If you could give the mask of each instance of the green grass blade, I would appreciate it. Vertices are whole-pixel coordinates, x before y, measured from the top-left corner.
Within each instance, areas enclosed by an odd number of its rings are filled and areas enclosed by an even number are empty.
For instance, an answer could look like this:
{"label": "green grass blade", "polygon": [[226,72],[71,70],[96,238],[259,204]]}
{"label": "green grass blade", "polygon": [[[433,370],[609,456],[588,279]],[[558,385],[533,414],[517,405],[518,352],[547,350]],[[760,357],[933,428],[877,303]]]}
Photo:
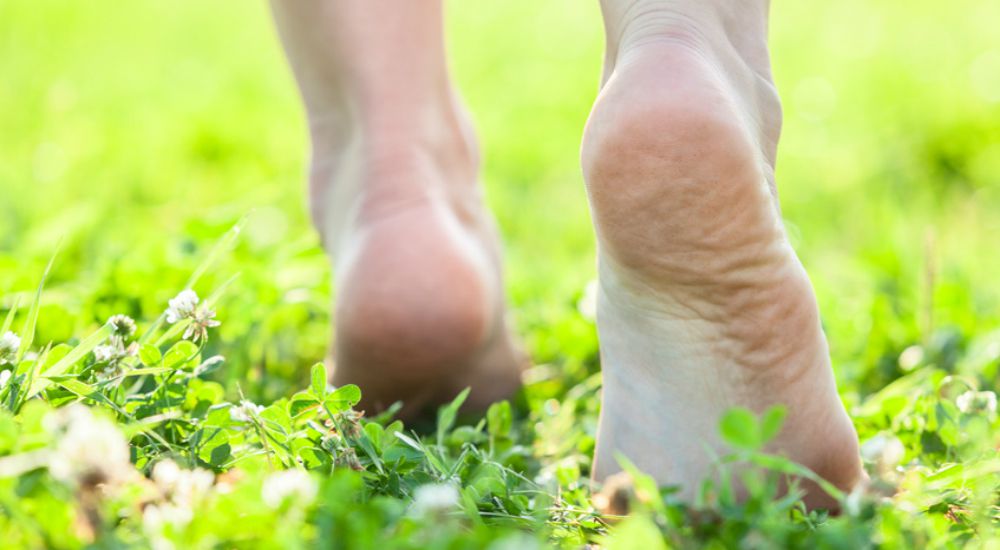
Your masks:
{"label": "green grass blade", "polygon": [[241,275],[238,273],[232,276],[224,282],[203,301],[203,306],[209,308],[213,307],[232,283]]}
{"label": "green grass blade", "polygon": [[83,357],[111,335],[113,328],[110,324],[105,324],[103,327],[84,340],[64,357],[54,364],[33,381],[26,397],[28,400],[53,383],[48,378],[62,374]]}
{"label": "green grass blade", "polygon": [[224,234],[202,262],[195,270],[190,277],[184,288],[192,288],[200,279],[219,259],[222,255],[230,250],[238,239],[247,220],[247,216],[243,216],[233,227]]}
{"label": "green grass blade", "polygon": [[43,289],[55,260],[59,252],[60,245],[58,245],[50,258],[39,283],[26,320],[21,332],[21,345],[18,352],[16,364],[23,359],[25,353],[33,344],[40,306],[41,297]]}
{"label": "green grass blade", "polygon": [[0,328],[0,335],[4,334],[9,331],[19,306],[19,297],[15,298],[14,302],[5,318],[3,325]]}
{"label": "green grass blade", "polygon": [[443,447],[445,437],[454,425],[458,414],[458,410],[467,398],[470,392],[470,388],[466,388],[456,396],[451,403],[439,408],[438,413],[438,419],[436,433],[436,439],[438,447]]}
{"label": "green grass blade", "polygon": [[143,367],[130,370],[120,375],[124,378],[127,377],[147,375],[163,374],[171,371],[172,369],[164,367]]}

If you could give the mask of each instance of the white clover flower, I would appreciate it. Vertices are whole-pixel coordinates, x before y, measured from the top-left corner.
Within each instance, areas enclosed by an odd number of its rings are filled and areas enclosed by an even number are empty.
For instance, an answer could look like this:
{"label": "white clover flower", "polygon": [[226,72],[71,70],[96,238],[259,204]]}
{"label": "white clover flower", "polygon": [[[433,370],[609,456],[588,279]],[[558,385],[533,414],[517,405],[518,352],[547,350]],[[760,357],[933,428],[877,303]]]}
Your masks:
{"label": "white clover flower", "polygon": [[143,526],[155,548],[173,548],[172,543],[163,536],[162,531],[167,527],[177,530],[183,529],[191,522],[198,504],[212,492],[215,479],[214,474],[201,468],[189,470],[182,469],[173,460],[167,459],[157,463],[153,468],[151,475],[152,481],[160,492],[160,501],[147,505],[143,510]]}
{"label": "white clover flower", "polygon": [[411,511],[418,515],[434,515],[444,513],[452,510],[458,505],[459,499],[459,494],[457,489],[451,484],[447,484],[439,483],[422,485],[415,490],[413,502],[411,506]]}
{"label": "white clover flower", "polygon": [[180,506],[170,503],[161,503],[157,504],[148,504],[143,508],[142,517],[143,528],[150,539],[153,550],[172,550],[176,547],[170,540],[163,536],[162,532],[165,527],[169,526],[176,530],[181,529],[188,525],[193,518],[193,511],[188,507]]}
{"label": "white clover flower", "polygon": [[139,347],[135,342],[126,349],[120,337],[112,336],[110,340],[111,344],[104,344],[96,346],[93,351],[94,356],[97,363],[102,363],[107,365],[95,372],[96,379],[101,382],[107,381],[122,375],[121,361],[129,356],[135,355]]}
{"label": "white clover flower", "polygon": [[260,414],[265,408],[264,406],[258,405],[248,400],[243,400],[240,405],[231,407],[229,411],[231,420],[238,422],[250,422],[253,417]]}
{"label": "white clover flower", "polygon": [[192,322],[186,329],[183,338],[197,342],[197,341],[207,339],[207,329],[210,328],[220,326],[221,323],[215,319],[215,311],[207,308],[199,308],[191,317]]}
{"label": "white clover flower", "polygon": [[208,328],[217,327],[222,323],[215,319],[216,312],[206,307],[198,307],[199,298],[193,290],[188,289],[181,292],[173,299],[169,301],[169,307],[166,312],[166,319],[168,323],[173,324],[188,318],[191,322],[186,329],[182,337],[195,342],[208,339]]}
{"label": "white clover flower", "polygon": [[180,467],[173,460],[167,459],[159,462],[154,466],[151,473],[151,477],[155,484],[162,489],[166,490],[176,485],[180,477]]}
{"label": "white clover flower", "polygon": [[9,331],[0,336],[0,365],[6,364],[8,363],[13,364],[14,361],[21,344],[21,340],[19,336],[12,332]]}
{"label": "white clover flower", "polygon": [[12,377],[12,371],[8,370],[0,372],[0,390],[4,389]]}
{"label": "white clover flower", "polygon": [[102,483],[115,483],[126,480],[134,475],[135,471],[130,461],[129,444],[115,424],[108,420],[94,416],[90,409],[82,405],[75,404],[50,414],[46,422],[49,429],[56,433],[55,445],[49,458],[48,471],[55,478],[68,483],[90,485]]}
{"label": "white clover flower", "polygon": [[124,349],[125,342],[136,332],[136,324],[133,319],[123,314],[118,314],[109,318],[107,322],[112,328],[112,334],[110,338],[111,342]]}
{"label": "white clover flower", "polygon": [[116,363],[129,356],[135,356],[138,352],[138,345],[134,342],[127,348],[119,341],[112,340],[112,344],[105,344],[96,346],[93,351],[96,361],[101,362]]}
{"label": "white clover flower", "polygon": [[991,391],[979,391],[969,390],[960,395],[956,399],[956,404],[960,411],[964,413],[985,412],[989,415],[993,414],[997,412],[997,397],[995,393]]}
{"label": "white clover flower", "polygon": [[891,434],[881,433],[866,441],[860,448],[860,454],[865,461],[876,465],[880,471],[886,471],[890,470],[899,464],[905,455],[905,448],[900,440]]}
{"label": "white clover flower", "polygon": [[273,472],[263,482],[261,492],[263,502],[272,509],[280,508],[289,498],[298,506],[308,506],[315,499],[318,489],[315,481],[306,471],[295,469]]}
{"label": "white clover flower", "polygon": [[113,345],[98,345],[93,350],[94,357],[99,362],[110,362],[119,357],[119,351],[117,346]]}
{"label": "white clover flower", "polygon": [[177,323],[179,321],[193,316],[200,300],[196,293],[190,289],[182,290],[175,298],[169,300],[169,306],[166,312],[166,321],[171,324]]}
{"label": "white clover flower", "polygon": [[212,472],[199,468],[188,470],[181,469],[173,460],[168,459],[158,462],[154,467],[151,474],[152,480],[160,490],[165,499],[179,505],[184,505],[189,507],[201,499],[210,492],[215,480],[215,476]]}
{"label": "white clover flower", "polygon": [[905,371],[910,371],[914,369],[924,362],[925,354],[923,347],[917,345],[913,345],[906,348],[900,355],[898,359],[898,363],[901,369]]}

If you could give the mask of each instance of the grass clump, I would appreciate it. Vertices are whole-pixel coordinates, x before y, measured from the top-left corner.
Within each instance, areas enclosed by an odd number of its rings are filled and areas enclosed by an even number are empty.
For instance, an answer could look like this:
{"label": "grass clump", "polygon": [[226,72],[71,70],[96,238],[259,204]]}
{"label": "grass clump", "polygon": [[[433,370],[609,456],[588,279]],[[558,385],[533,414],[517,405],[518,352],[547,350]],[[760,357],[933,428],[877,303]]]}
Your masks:
{"label": "grass clump", "polygon": [[[996,394],[981,387],[996,372],[997,356],[983,363],[967,353],[950,369],[927,362],[938,350],[930,348],[909,373],[859,403],[853,414],[864,440],[863,453],[872,483],[844,495],[800,465],[760,451],[780,429],[785,411],[777,407],[759,417],[741,408],[725,414],[719,430],[737,452],[718,459],[713,477],[704,481],[695,503],[683,503],[621,457],[624,470],[594,495],[587,479],[595,413],[593,402],[596,379],[592,375],[567,388],[560,399],[537,400],[550,382],[537,372],[520,403],[496,402],[483,417],[460,422],[459,410],[467,391],[439,410],[433,428],[415,432],[387,413],[370,419],[353,409],[362,396],[357,386],[330,387],[325,365],[315,364],[303,389],[261,405],[224,387],[226,359],[209,351],[213,332],[221,328],[213,309],[221,293],[202,301],[193,289],[184,290],[148,325],[119,313],[79,341],[31,348],[41,289],[28,309],[20,334],[9,330],[16,310],[5,315],[0,368],[0,535],[10,547],[238,547],[437,548],[578,547],[595,543],[609,548],[768,547],[778,548],[956,547],[996,543],[1000,465],[995,446],[998,425]],[[795,479],[812,478],[840,503],[840,515],[805,508]],[[997,346],[993,339],[973,347]]]}

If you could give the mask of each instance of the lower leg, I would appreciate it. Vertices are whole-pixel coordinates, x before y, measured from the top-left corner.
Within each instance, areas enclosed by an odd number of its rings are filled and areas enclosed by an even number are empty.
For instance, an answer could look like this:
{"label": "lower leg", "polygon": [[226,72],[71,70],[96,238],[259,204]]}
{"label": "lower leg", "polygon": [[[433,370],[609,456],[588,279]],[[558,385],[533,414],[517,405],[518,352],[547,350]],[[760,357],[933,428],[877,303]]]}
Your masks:
{"label": "lower leg", "polygon": [[[838,398],[811,285],[785,235],[778,208],[773,178],[774,155],[780,124],[780,109],[770,76],[766,39],[767,0],[745,2],[644,0],[604,0],[608,44],[604,83],[584,135],[583,163],[599,245],[600,294],[598,316],[605,384],[594,475],[600,479],[619,469],[613,456],[620,451],[662,482],[682,485],[682,494],[691,498],[699,480],[711,472],[711,455],[726,448],[718,438],[718,422],[726,408],[740,405],[760,412],[779,403],[789,409],[785,427],[769,447],[808,466],[842,488],[849,488],[862,476],[854,430]],[[813,486],[806,502],[821,505],[830,503]]]}
{"label": "lower leg", "polygon": [[[380,0],[370,2],[274,0],[273,5],[276,21],[307,110],[312,152],[310,183],[312,214],[325,240],[345,231],[359,200],[371,195],[396,197],[399,202],[412,201],[414,196],[442,192],[429,181],[400,185],[385,172],[434,171],[442,178],[464,182],[464,186],[447,186],[449,193],[475,195],[476,155],[472,133],[447,75],[442,32],[442,8],[440,0],[419,0],[402,4]],[[336,249],[338,242],[326,243]]]}
{"label": "lower leg", "polygon": [[378,409],[403,399],[408,413],[450,398],[465,386],[473,387],[471,401],[478,405],[509,394],[519,382],[519,360],[505,327],[498,241],[490,215],[485,211],[477,181],[478,160],[471,128],[450,81],[445,61],[441,0],[416,0],[402,3],[385,0],[357,1],[273,0],[275,17],[306,107],[312,148],[310,168],[310,205],[315,223],[334,262],[337,279],[334,383],[359,383],[364,395],[363,407]]}

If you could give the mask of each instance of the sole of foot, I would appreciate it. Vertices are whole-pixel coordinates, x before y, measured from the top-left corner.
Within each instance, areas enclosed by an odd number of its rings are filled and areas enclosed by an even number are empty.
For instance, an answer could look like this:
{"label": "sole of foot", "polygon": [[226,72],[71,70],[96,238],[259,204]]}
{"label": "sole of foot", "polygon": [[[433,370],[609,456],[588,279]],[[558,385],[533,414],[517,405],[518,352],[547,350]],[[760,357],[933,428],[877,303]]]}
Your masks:
{"label": "sole of foot", "polygon": [[[767,78],[746,68],[747,79],[725,67],[700,37],[675,30],[664,40],[651,40],[620,54],[589,119],[581,154],[599,245],[599,281],[598,320],[604,384],[594,475],[599,481],[620,470],[616,457],[619,452],[662,483],[679,485],[682,498],[694,499],[702,479],[713,474],[713,460],[728,451],[717,429],[722,416],[730,407],[744,407],[760,413],[777,404],[787,408],[785,426],[767,448],[803,464],[839,488],[850,489],[862,476],[855,431],[838,396],[811,284],[786,237],[777,204],[766,136],[776,135],[779,113],[762,111],[762,105],[777,109],[777,97]],[[808,506],[831,507],[835,503],[809,482],[803,482]]]}

